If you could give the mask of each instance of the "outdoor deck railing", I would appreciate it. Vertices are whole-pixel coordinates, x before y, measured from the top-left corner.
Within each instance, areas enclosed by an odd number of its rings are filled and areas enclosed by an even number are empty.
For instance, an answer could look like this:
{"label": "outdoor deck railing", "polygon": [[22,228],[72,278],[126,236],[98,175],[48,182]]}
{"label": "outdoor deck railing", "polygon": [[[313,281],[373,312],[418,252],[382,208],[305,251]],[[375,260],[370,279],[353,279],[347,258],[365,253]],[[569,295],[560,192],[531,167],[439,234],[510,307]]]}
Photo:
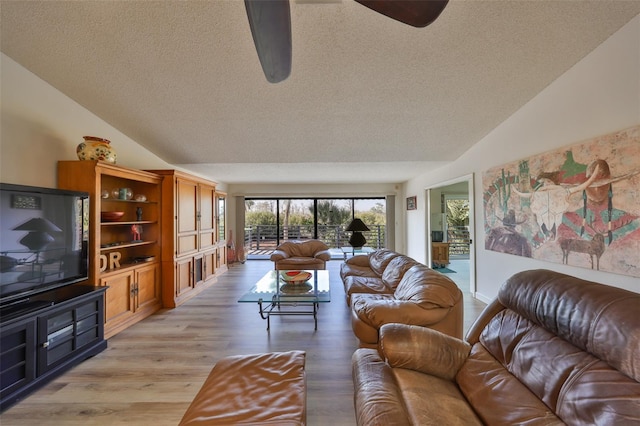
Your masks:
{"label": "outdoor deck railing", "polygon": [[[278,242],[276,225],[253,225],[245,228],[244,235],[244,246],[247,252],[276,250]],[[348,240],[352,233],[344,230],[345,225],[318,225],[318,239],[333,248],[349,246]],[[470,250],[470,236],[467,226],[463,227],[449,227],[447,234],[447,240],[450,245],[450,255],[468,255]],[[314,229],[313,225],[295,225],[287,227],[280,227],[279,241],[314,239]],[[369,225],[370,231],[363,233],[367,241],[366,246],[378,249],[384,247],[386,226],[382,225]]]}
{"label": "outdoor deck railing", "polygon": [[[245,250],[251,251],[258,250],[273,250],[277,247],[278,241],[283,242],[287,240],[302,240],[314,238],[314,229],[313,225],[293,225],[286,227],[281,226],[279,235],[277,235],[277,225],[253,225],[245,228],[244,233],[244,244]],[[346,225],[318,225],[318,239],[322,241],[330,247],[338,247],[349,246],[348,241],[351,235],[351,231],[345,231]],[[385,235],[385,225],[368,225],[371,231],[362,232],[367,241],[366,246],[374,248],[380,248],[384,247]]]}
{"label": "outdoor deck railing", "polygon": [[470,251],[470,234],[467,226],[462,226],[452,227],[450,226],[447,230],[447,242],[449,242],[449,251],[450,255],[468,255]]}

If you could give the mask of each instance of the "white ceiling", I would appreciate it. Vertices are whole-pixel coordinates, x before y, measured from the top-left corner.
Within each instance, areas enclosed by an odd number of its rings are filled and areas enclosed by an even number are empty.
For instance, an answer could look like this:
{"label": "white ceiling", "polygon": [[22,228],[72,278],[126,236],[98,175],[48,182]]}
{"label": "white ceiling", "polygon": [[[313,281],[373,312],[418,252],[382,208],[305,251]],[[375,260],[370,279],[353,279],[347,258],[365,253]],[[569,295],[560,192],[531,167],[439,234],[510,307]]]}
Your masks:
{"label": "white ceiling", "polygon": [[428,169],[454,160],[640,12],[640,1],[451,0],[437,21],[425,28],[413,28],[378,14],[350,0],[291,0],[293,59],[291,76],[283,82],[271,85],[264,77],[253,44],[242,0],[172,1],[1,1],[1,51],[166,161],[222,182],[355,183],[402,182]]}

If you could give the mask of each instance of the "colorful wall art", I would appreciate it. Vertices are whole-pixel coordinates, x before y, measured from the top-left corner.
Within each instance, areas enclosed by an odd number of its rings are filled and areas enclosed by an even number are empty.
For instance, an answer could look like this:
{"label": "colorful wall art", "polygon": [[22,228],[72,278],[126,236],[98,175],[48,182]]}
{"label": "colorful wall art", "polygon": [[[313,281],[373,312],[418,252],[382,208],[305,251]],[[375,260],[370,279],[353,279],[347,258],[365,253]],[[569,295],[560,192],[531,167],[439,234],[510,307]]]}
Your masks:
{"label": "colorful wall art", "polygon": [[640,277],[640,125],[632,128],[599,137],[577,144],[490,169],[483,173],[485,249],[574,266],[638,277]]}

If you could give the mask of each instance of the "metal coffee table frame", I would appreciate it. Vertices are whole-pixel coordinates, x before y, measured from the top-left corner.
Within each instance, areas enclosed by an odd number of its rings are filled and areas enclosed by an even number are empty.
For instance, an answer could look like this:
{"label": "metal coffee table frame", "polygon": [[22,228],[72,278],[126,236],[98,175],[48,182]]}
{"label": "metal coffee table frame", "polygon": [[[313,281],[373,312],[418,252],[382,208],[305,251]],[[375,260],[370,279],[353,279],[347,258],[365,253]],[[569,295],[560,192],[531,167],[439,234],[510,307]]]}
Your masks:
{"label": "metal coffee table frame", "polygon": [[[317,316],[320,304],[330,302],[329,273],[325,270],[308,270],[313,275],[305,284],[287,284],[279,278],[282,271],[271,270],[253,286],[250,291],[243,295],[237,302],[247,302],[258,303],[261,318],[267,320],[267,330],[270,331],[270,317],[291,315],[296,316],[313,316],[315,329],[317,331]],[[310,307],[310,309],[295,309],[301,307]]]}

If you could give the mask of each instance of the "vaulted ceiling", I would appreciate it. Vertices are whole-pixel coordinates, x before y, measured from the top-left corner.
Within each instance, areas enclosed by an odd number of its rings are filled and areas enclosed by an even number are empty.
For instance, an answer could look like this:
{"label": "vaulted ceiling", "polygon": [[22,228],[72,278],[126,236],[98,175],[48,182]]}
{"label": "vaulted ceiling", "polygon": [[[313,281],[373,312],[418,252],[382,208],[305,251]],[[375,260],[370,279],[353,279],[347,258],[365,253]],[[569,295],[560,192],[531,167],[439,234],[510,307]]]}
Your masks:
{"label": "vaulted ceiling", "polygon": [[351,0],[291,0],[293,59],[291,77],[276,85],[266,81],[253,44],[243,0],[177,1],[1,1],[1,51],[164,160],[222,182],[344,183],[402,182],[422,172],[454,160],[640,12],[640,1],[538,1],[516,0],[465,1],[451,0],[438,19],[427,28],[414,28],[382,16]]}

